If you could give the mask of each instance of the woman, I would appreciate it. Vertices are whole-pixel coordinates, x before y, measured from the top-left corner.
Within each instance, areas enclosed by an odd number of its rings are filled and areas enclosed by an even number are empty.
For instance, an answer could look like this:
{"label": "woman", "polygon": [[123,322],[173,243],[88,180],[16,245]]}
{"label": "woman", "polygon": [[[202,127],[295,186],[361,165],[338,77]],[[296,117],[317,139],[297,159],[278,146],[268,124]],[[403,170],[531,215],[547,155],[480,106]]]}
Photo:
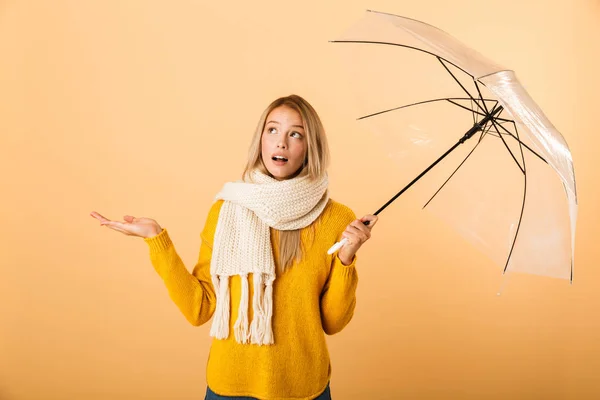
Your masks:
{"label": "woman", "polygon": [[[102,225],[126,234],[143,237],[149,247],[152,264],[164,281],[172,299],[190,323],[200,326],[213,317],[210,335],[214,337],[207,366],[207,391],[205,399],[330,399],[329,381],[331,374],[330,362],[324,334],[334,334],[342,330],[352,318],[356,300],[355,293],[357,285],[356,252],[369,237],[378,217],[369,214],[357,220],[352,210],[328,197],[326,168],[329,160],[329,151],[323,126],[313,107],[301,97],[293,95],[277,99],[266,108],[260,119],[250,147],[248,162],[241,181],[226,183],[210,210],[201,236],[202,240],[198,262],[190,274],[178,255],[166,231],[154,219],[125,216],[123,222],[109,220],[94,212],[90,215],[101,221]],[[328,248],[343,237],[349,240],[335,255],[327,255]]]}

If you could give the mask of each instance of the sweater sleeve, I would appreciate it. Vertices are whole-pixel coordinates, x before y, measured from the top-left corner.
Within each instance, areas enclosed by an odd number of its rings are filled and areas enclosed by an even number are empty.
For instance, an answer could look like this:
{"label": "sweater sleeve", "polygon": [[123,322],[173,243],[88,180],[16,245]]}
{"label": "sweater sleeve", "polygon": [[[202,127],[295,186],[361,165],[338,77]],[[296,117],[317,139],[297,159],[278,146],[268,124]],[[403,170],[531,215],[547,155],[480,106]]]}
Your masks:
{"label": "sweater sleeve", "polygon": [[188,321],[195,326],[202,325],[210,319],[214,312],[216,304],[216,298],[210,275],[210,264],[212,253],[212,241],[220,207],[216,202],[211,209],[201,236],[201,244],[198,259],[192,273],[189,272],[177,253],[166,229],[154,237],[144,239],[149,246],[151,263],[166,285],[169,295]]}
{"label": "sweater sleeve", "polygon": [[353,316],[356,303],[356,290],[358,282],[358,276],[355,263],[357,258],[356,255],[351,264],[347,266],[343,265],[337,256],[335,255],[332,268],[321,299],[321,316],[323,329],[326,334],[331,335],[339,332],[349,323]]}
{"label": "sweater sleeve", "polygon": [[[322,292],[320,304],[321,310],[321,317],[323,329],[326,334],[332,335],[341,331],[351,320],[353,316],[356,303],[356,291],[358,283],[358,275],[356,267],[357,256],[355,255],[350,265],[344,265],[336,254],[332,259],[332,264],[329,275]],[[356,218],[353,212],[346,208],[345,216],[339,216],[343,222],[339,225],[340,232],[344,231],[348,224]]]}

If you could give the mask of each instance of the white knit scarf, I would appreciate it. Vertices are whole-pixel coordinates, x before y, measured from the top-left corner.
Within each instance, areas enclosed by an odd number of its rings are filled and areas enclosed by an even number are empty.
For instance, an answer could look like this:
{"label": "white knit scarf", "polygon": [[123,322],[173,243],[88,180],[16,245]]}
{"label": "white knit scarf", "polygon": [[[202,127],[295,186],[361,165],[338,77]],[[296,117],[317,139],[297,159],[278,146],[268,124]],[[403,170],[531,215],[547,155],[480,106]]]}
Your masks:
{"label": "white knit scarf", "polygon": [[[328,200],[328,177],[311,182],[307,176],[301,176],[286,180],[279,181],[255,170],[250,175],[250,182],[227,182],[215,198],[225,200],[220,211],[214,239],[210,271],[217,299],[210,335],[218,339],[225,339],[229,336],[230,318],[229,276],[240,275],[242,288],[238,315],[234,327],[236,341],[240,343],[265,344],[274,344],[271,320],[273,315],[273,283],[275,279],[275,265],[272,252],[269,226],[278,230],[295,230],[308,226],[321,214]],[[253,273],[254,292],[253,297],[253,317],[250,327],[248,321],[249,293],[248,274]]]}

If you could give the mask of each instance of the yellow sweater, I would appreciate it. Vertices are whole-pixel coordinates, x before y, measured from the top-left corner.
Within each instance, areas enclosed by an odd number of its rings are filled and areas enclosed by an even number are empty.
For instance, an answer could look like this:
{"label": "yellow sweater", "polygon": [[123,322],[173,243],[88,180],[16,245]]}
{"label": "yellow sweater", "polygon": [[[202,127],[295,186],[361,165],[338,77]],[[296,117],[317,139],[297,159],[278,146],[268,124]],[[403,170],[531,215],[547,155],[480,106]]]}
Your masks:
{"label": "yellow sweater", "polygon": [[[331,375],[330,361],[324,334],[334,334],[342,330],[352,318],[356,300],[355,294],[358,281],[355,258],[349,266],[343,265],[337,256],[327,255],[328,248],[340,238],[347,225],[356,218],[354,213],[346,206],[331,200],[312,226],[301,229],[301,238],[306,250],[302,261],[295,264],[283,274],[278,274],[274,282],[273,330],[275,345],[240,344],[235,341],[233,328],[238,311],[241,288],[239,275],[230,279],[231,306],[230,331],[228,340],[213,339],[207,366],[207,382],[212,391],[224,396],[245,396],[271,400],[308,400],[317,397],[326,387]],[[165,283],[171,298],[189,322],[197,326],[207,322],[215,311],[216,299],[210,275],[210,264],[213,240],[219,213],[223,200],[218,200],[211,208],[201,235],[201,244],[198,262],[190,274],[178,255],[165,229],[156,236],[144,239],[149,247],[152,264]],[[250,274],[249,318],[252,319],[252,282]],[[278,243],[272,241],[274,256],[278,268]]]}

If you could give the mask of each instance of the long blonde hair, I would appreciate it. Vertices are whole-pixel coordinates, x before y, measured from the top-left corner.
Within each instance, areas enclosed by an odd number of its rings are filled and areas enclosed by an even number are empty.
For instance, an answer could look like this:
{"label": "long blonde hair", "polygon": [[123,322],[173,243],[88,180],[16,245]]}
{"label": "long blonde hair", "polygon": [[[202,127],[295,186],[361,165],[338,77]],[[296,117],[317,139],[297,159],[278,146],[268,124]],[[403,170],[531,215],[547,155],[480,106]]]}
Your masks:
{"label": "long blonde hair", "polygon": [[[315,109],[302,97],[292,94],[275,100],[264,110],[257,124],[249,149],[247,164],[242,175],[244,180],[250,180],[250,172],[256,169],[266,174],[270,175],[262,159],[261,140],[267,117],[271,111],[281,106],[285,106],[296,111],[300,114],[304,127],[305,136],[307,140],[307,154],[301,170],[297,175],[308,175],[310,180],[316,180],[325,176],[330,159],[330,154],[324,127]],[[301,230],[279,231],[271,229],[273,240],[279,240],[279,254],[278,261],[279,271],[283,272],[302,258],[304,250],[301,245]],[[314,234],[314,222],[312,228]]]}

